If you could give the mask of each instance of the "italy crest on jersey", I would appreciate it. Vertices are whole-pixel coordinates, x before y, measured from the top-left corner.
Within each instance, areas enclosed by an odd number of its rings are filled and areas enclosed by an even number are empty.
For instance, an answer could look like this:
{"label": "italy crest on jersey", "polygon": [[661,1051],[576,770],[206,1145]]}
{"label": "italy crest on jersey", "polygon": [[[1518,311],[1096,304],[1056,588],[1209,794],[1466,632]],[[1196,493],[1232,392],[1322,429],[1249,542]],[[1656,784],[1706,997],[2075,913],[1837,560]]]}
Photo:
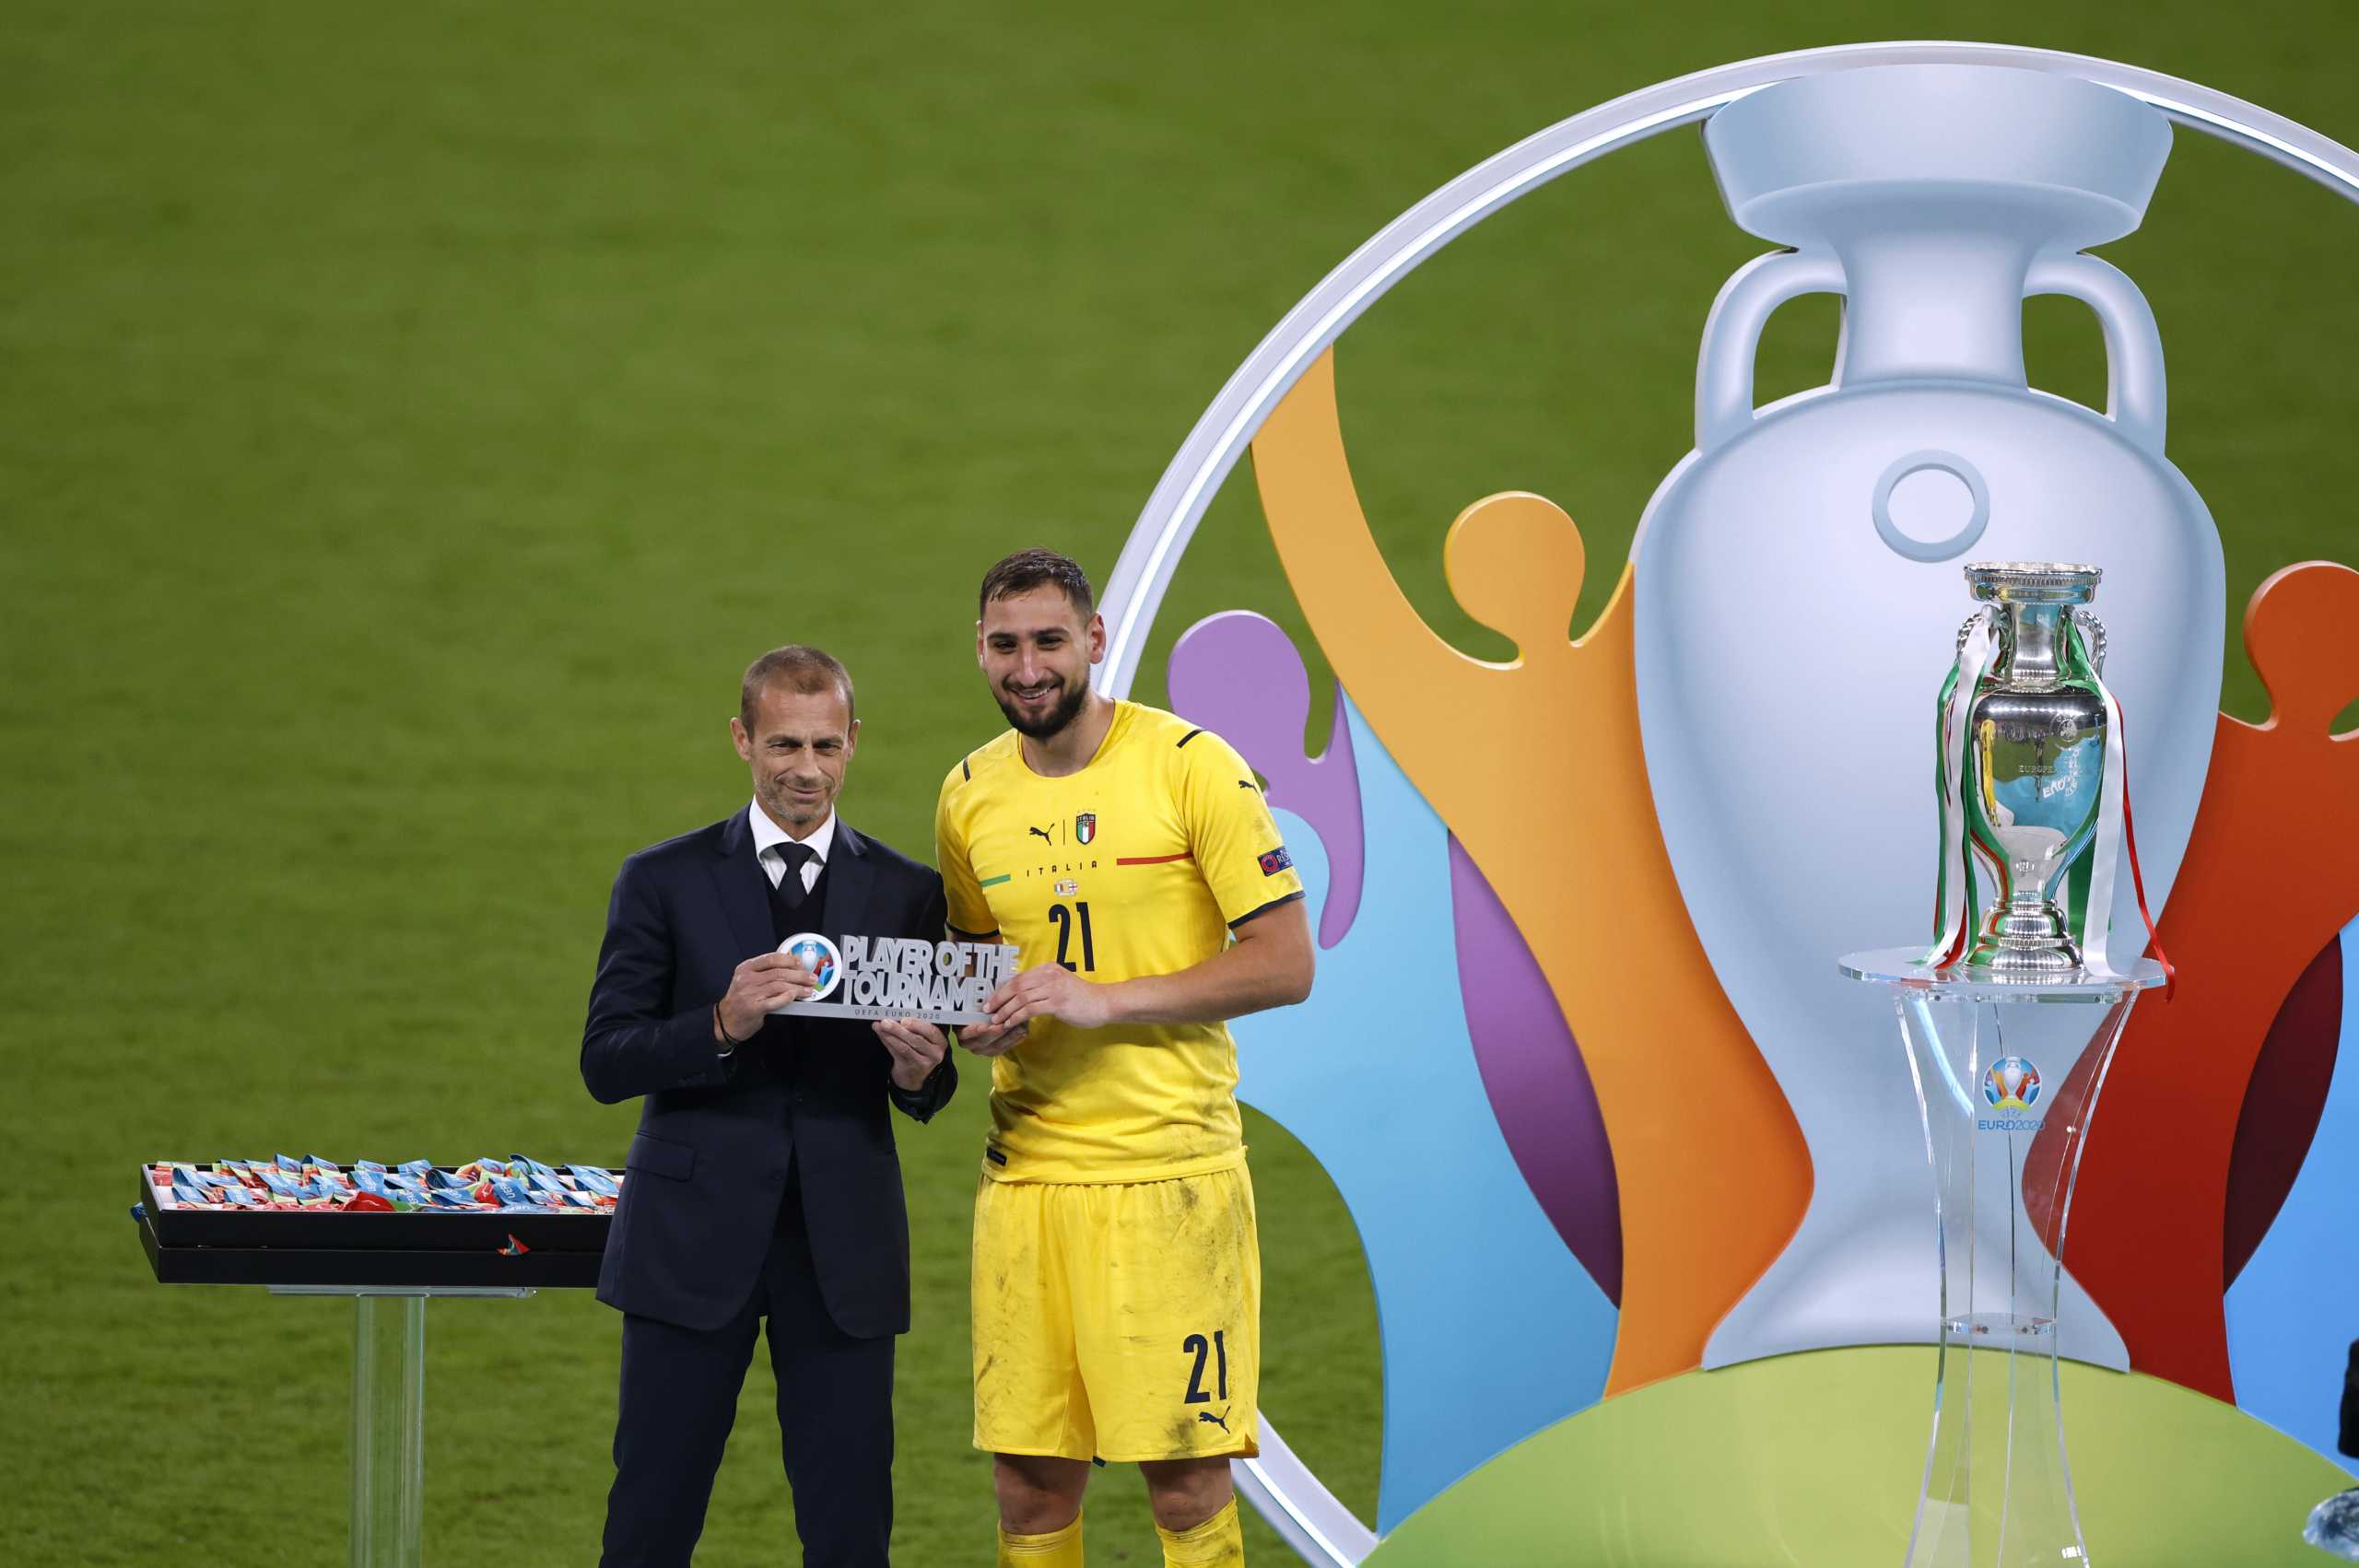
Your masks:
{"label": "italy crest on jersey", "polygon": [[1074,833],[1077,845],[1086,846],[1092,842],[1096,837],[1097,818],[1095,813],[1084,813],[1076,815],[1074,822]]}

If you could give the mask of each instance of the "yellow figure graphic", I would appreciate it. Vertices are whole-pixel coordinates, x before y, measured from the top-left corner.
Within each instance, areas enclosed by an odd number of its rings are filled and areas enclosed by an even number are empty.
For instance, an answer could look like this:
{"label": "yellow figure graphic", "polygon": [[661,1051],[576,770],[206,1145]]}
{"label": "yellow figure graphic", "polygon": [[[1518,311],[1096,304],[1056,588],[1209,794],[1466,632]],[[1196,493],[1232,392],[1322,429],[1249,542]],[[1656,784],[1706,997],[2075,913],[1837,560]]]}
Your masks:
{"label": "yellow figure graphic", "polygon": [[1607,1395],[1697,1367],[1713,1326],[1771,1263],[1799,1224],[1812,1191],[1808,1150],[1777,1083],[1721,991],[1686,916],[1658,827],[1639,742],[1628,569],[1595,626],[1579,641],[1565,635],[1584,576],[1585,550],[1577,526],[1551,501],[1524,492],[1489,496],[1461,513],[1446,540],[1445,572],[1453,594],[1473,618],[1513,639],[1519,655],[1505,664],[1472,659],[1432,632],[1400,590],[1370,532],[1356,493],[1337,417],[1332,351],[1311,367],[1259,432],[1251,451],[1266,518],[1291,587],[1342,683],[1416,787],[1447,823],[1496,892],[1538,959],[1589,1068],[1604,1120],[1619,1185],[1624,1264],[1621,1321]]}

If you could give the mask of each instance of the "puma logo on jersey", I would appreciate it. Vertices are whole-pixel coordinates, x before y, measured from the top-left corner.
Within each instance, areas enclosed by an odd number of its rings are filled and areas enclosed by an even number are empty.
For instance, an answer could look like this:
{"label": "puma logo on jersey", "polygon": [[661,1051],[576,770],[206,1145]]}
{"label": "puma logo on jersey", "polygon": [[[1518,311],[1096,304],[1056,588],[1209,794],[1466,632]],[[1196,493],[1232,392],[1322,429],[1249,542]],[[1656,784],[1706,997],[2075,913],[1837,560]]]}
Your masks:
{"label": "puma logo on jersey", "polygon": [[1051,842],[1051,836],[1048,830],[1039,827],[1027,827],[1027,833],[1040,837],[1046,842]]}
{"label": "puma logo on jersey", "polygon": [[1215,1415],[1207,1411],[1199,1411],[1198,1416],[1199,1422],[1206,1422],[1217,1425],[1226,1433],[1229,1432],[1224,1416]]}

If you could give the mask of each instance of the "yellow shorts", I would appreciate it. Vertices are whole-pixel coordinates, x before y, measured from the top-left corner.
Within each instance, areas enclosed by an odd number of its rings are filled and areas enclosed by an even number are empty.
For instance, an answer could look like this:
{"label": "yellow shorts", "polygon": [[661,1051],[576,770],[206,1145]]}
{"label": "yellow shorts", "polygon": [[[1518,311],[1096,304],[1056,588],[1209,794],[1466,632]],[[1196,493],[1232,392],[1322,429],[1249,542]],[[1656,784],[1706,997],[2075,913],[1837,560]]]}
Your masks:
{"label": "yellow shorts", "polygon": [[975,1445],[990,1452],[1124,1462],[1257,1454],[1258,1328],[1262,1275],[1250,1176],[1241,1166],[1198,1176],[1132,1184],[979,1183],[972,1264]]}

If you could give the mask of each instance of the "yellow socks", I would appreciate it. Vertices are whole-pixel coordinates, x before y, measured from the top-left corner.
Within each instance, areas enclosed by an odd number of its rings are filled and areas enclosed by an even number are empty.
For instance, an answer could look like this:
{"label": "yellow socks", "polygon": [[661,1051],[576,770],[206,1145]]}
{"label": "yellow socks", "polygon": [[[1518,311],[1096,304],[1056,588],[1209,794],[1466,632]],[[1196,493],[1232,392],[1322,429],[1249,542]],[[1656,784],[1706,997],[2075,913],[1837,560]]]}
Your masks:
{"label": "yellow socks", "polygon": [[1039,1535],[1015,1535],[1002,1527],[998,1536],[997,1568],[1084,1568],[1083,1521],[1078,1514],[1074,1521],[1060,1530]]}
{"label": "yellow socks", "polygon": [[[1241,1527],[1234,1497],[1211,1517],[1186,1531],[1173,1532],[1157,1526],[1166,1568],[1243,1568],[1244,1559]],[[1039,1535],[1016,1535],[1001,1528],[998,1538],[997,1568],[1084,1568],[1083,1521],[1079,1515],[1062,1530]]]}
{"label": "yellow socks", "polygon": [[1243,1568],[1245,1561],[1240,1521],[1234,1496],[1218,1512],[1196,1527],[1176,1533],[1157,1526],[1166,1568]]}

